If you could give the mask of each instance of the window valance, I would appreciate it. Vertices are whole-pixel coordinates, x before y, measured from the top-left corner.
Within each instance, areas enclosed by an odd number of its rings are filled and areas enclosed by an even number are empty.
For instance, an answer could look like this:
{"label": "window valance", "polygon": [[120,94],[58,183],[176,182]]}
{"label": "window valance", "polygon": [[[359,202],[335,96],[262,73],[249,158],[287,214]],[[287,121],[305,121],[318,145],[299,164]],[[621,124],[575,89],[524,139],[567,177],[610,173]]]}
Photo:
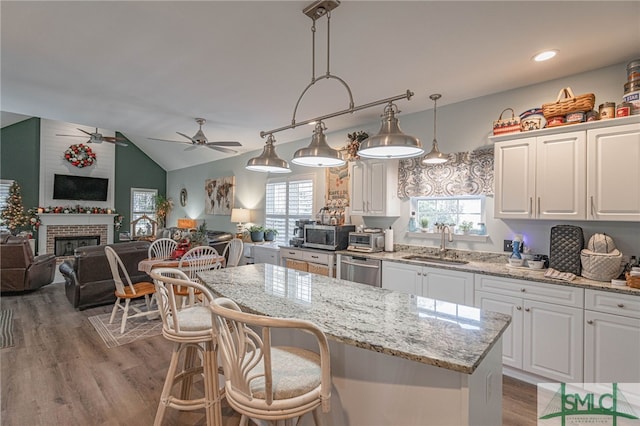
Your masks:
{"label": "window valance", "polygon": [[430,164],[426,165],[421,163],[422,157],[418,157],[401,160],[399,165],[398,196],[405,199],[410,197],[425,196],[450,196],[473,195],[494,195],[494,152],[493,148],[467,152],[449,153],[449,161],[442,164]]}

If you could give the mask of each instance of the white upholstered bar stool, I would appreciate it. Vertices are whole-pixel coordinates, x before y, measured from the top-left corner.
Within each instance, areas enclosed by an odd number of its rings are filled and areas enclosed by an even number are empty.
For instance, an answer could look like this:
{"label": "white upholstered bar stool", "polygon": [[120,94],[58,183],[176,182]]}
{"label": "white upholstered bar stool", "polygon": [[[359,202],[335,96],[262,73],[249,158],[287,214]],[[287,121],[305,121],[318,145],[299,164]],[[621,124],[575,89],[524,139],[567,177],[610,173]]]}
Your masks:
{"label": "white upholstered bar stool", "polygon": [[[217,352],[212,330],[212,317],[210,309],[206,305],[214,299],[208,289],[200,284],[189,280],[188,276],[180,270],[171,268],[156,268],[151,271],[150,275],[154,281],[163,325],[162,333],[166,339],[175,342],[168,371],[161,395],[154,423],[156,426],[161,425],[167,407],[180,410],[193,410],[204,408],[207,425],[222,425],[221,409],[220,405],[224,392],[219,389]],[[202,295],[204,304],[196,304],[181,308],[174,291],[180,287],[199,291]],[[204,398],[190,399],[194,378],[201,375],[204,381]],[[177,382],[181,384],[179,396],[173,396],[172,391]]]}
{"label": "white upholstered bar stool", "polygon": [[[331,391],[330,357],[328,343],[325,335],[318,327],[309,321],[279,318],[243,313],[235,302],[226,298],[217,298],[209,305],[214,314],[213,324],[218,343],[218,350],[225,373],[225,396],[229,405],[242,415],[240,425],[247,426],[249,418],[276,422],[282,420],[289,424],[293,418],[300,418],[311,410],[316,425],[321,425],[320,407],[324,413],[329,411]],[[319,353],[296,347],[277,347],[271,345],[271,328],[297,329],[308,332],[315,336],[319,349]]]}

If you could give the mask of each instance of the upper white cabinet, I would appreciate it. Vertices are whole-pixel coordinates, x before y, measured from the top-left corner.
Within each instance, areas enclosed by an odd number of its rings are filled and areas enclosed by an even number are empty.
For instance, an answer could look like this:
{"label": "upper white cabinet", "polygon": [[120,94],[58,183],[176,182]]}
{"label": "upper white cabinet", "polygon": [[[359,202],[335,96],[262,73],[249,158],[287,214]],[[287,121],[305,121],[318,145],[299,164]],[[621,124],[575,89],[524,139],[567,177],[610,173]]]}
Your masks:
{"label": "upper white cabinet", "polygon": [[351,214],[367,216],[399,216],[401,204],[397,196],[398,160],[386,160],[370,159],[368,160],[361,160],[351,163]]}
{"label": "upper white cabinet", "polygon": [[525,218],[578,220],[586,218],[586,195],[585,191],[586,161],[586,136],[584,131],[527,138],[495,143],[495,218]]}
{"label": "upper white cabinet", "polygon": [[509,219],[599,220],[640,221],[640,166],[640,115],[625,118],[587,123],[491,138],[495,143],[495,217]]}
{"label": "upper white cabinet", "polygon": [[640,221],[640,123],[587,131],[587,158],[588,172],[587,177],[588,219],[631,221]]}

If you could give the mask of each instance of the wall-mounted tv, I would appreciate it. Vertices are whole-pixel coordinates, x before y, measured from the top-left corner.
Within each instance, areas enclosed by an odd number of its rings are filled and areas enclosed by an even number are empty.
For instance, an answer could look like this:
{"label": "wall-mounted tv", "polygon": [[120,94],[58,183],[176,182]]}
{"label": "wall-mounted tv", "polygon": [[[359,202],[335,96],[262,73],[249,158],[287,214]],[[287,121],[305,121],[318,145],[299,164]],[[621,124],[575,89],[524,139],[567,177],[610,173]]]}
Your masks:
{"label": "wall-mounted tv", "polygon": [[107,201],[108,195],[108,179],[68,175],[55,174],[54,178],[53,199],[68,200],[99,201]]}

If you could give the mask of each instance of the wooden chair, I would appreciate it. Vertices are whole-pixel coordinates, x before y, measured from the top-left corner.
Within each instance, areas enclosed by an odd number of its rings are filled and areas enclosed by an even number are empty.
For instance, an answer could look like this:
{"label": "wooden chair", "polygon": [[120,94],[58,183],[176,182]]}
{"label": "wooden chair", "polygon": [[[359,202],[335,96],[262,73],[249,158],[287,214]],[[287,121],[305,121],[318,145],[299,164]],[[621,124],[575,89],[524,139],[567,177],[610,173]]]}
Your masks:
{"label": "wooden chair", "polygon": [[[117,298],[112,311],[109,323],[113,323],[118,308],[123,311],[121,323],[121,334],[124,333],[127,319],[136,317],[145,316],[150,317],[159,311],[157,309],[152,311],[151,307],[154,300],[155,287],[153,283],[149,282],[140,282],[133,284],[127,271],[122,261],[113,248],[105,245],[105,251],[116,287],[115,294]],[[138,299],[144,297],[146,307],[146,311],[141,310],[138,306],[130,304],[132,299]],[[137,313],[132,315],[129,313],[130,308]],[[120,303],[124,299],[124,306]]]}
{"label": "wooden chair", "polygon": [[[268,317],[244,313],[239,308],[231,299],[217,298],[209,305],[214,314],[213,328],[218,344],[218,349],[225,374],[225,396],[230,406],[242,415],[240,425],[247,425],[249,418],[269,421],[286,420],[302,416],[311,411],[316,425],[321,423],[319,408],[324,412],[329,412],[331,391],[330,359],[328,343],[325,335],[319,328],[309,321]],[[319,354],[308,350],[292,347],[279,347],[271,346],[271,328],[279,328],[303,330],[315,335],[319,348]]]}
{"label": "wooden chair", "polygon": [[[220,401],[224,394],[224,389],[220,393],[218,375],[218,363],[215,343],[212,331],[212,317],[210,309],[205,305],[197,305],[181,307],[174,288],[192,288],[202,294],[207,304],[214,299],[207,288],[198,283],[191,281],[184,272],[173,268],[155,268],[150,274],[154,282],[163,325],[162,333],[166,339],[175,343],[155,418],[154,425],[161,425],[167,408],[187,410],[205,409],[207,425],[222,425]],[[194,376],[202,375],[204,382],[204,397],[191,399]],[[172,389],[177,383],[181,384],[178,396],[172,395]]]}
{"label": "wooden chair", "polygon": [[242,239],[234,238],[226,245],[224,250],[222,256],[226,258],[226,267],[236,267],[240,262],[243,252],[244,245]]}
{"label": "wooden chair", "polygon": [[160,238],[153,241],[149,247],[148,252],[148,258],[171,258],[173,251],[177,248],[178,242],[170,238]]}
{"label": "wooden chair", "polygon": [[[191,281],[200,282],[197,276],[198,272],[222,268],[221,258],[218,253],[213,247],[207,246],[198,246],[189,250],[180,260],[178,268],[184,272]],[[176,295],[183,297],[183,305],[191,305],[195,303],[195,296],[199,293],[191,287],[187,288],[179,288],[175,289]]]}

